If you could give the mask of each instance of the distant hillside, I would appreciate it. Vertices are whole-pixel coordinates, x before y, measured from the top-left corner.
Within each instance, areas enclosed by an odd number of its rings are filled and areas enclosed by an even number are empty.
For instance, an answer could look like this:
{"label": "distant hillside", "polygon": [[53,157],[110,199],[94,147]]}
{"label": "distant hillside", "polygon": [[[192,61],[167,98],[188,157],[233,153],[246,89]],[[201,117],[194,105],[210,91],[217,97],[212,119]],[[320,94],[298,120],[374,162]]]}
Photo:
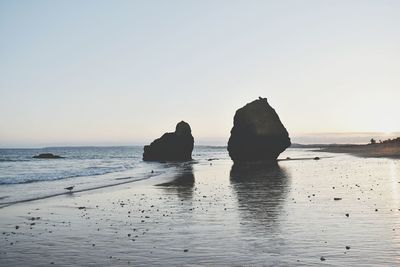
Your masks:
{"label": "distant hillside", "polygon": [[293,144],[289,147],[292,148],[318,148],[335,147],[342,147],[355,146],[359,146],[361,145],[353,144],[305,144],[291,143]]}

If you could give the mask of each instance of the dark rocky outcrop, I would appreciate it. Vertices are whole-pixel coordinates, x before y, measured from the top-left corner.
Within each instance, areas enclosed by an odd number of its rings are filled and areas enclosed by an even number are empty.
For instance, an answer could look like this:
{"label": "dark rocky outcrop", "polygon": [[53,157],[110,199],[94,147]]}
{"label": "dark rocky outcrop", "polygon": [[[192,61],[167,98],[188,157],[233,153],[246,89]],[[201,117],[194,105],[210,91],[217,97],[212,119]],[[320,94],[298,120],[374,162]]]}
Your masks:
{"label": "dark rocky outcrop", "polygon": [[276,112],[268,103],[266,98],[259,98],[236,111],[234,118],[234,125],[231,131],[231,135],[228,144],[228,149],[230,157],[235,163],[254,162],[259,161],[274,162],[280,154],[291,145],[290,139],[287,131],[281,122]]}
{"label": "dark rocky outcrop", "polygon": [[63,158],[63,157],[56,155],[55,155],[51,153],[44,153],[37,155],[33,156],[33,158],[44,159],[56,159]]}
{"label": "dark rocky outcrop", "polygon": [[193,159],[191,156],[194,144],[194,139],[191,133],[191,129],[189,124],[183,121],[182,121],[177,124],[175,132],[171,133],[166,133],[161,137],[153,141],[151,144],[144,147],[143,160],[148,161],[185,161]]}

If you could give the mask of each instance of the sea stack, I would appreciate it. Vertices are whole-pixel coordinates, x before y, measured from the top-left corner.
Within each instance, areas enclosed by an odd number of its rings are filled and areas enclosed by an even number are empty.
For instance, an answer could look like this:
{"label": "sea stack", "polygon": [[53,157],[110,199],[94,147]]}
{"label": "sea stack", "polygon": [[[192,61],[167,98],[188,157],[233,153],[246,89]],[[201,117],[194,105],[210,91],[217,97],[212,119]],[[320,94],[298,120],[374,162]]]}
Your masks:
{"label": "sea stack", "polygon": [[191,156],[194,144],[194,139],[191,133],[191,129],[189,124],[181,120],[176,126],[175,132],[171,133],[166,133],[161,137],[153,141],[150,145],[146,145],[144,148],[143,159],[145,161],[187,161],[192,159]]}
{"label": "sea stack", "polygon": [[289,135],[274,109],[269,105],[267,99],[262,97],[252,102],[237,110],[234,117],[234,123],[228,145],[229,154],[234,163],[261,162],[276,162],[277,157],[287,148],[291,145]]}

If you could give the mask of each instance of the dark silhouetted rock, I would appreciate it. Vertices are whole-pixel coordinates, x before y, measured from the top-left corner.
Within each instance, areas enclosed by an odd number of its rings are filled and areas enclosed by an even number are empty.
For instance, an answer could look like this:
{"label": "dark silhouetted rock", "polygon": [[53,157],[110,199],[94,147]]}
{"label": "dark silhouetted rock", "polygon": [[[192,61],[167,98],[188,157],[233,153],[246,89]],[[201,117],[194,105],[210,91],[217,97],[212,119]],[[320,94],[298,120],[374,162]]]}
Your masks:
{"label": "dark silhouetted rock", "polygon": [[231,159],[236,163],[252,162],[261,161],[271,162],[276,161],[277,157],[287,148],[291,145],[290,139],[287,131],[281,122],[276,112],[268,103],[266,98],[259,98],[236,111],[234,118],[234,125],[231,131],[231,135],[228,144],[228,149]]}
{"label": "dark silhouetted rock", "polygon": [[194,144],[194,139],[191,133],[191,129],[189,124],[183,121],[182,121],[177,124],[175,132],[171,133],[166,133],[161,137],[153,141],[151,144],[144,147],[143,160],[148,161],[185,161],[193,159],[191,156]]}
{"label": "dark silhouetted rock", "polygon": [[34,156],[33,157],[33,158],[44,159],[56,159],[63,158],[63,157],[56,155],[55,155],[51,153],[44,153]]}

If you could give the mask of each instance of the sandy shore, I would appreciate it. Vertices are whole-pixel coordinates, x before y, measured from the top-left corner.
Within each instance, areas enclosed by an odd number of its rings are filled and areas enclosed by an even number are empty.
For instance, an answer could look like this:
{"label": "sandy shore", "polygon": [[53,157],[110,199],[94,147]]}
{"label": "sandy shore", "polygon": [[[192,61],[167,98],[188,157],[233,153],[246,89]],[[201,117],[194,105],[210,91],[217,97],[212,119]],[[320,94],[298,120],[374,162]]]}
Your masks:
{"label": "sandy shore", "polygon": [[[284,161],[275,166],[264,166],[244,168],[232,166],[231,160],[214,160],[180,165],[175,173],[170,173],[131,183],[84,192],[79,192],[13,205],[0,209],[0,266],[235,266],[319,266],[323,263],[329,266],[356,266],[399,265],[400,245],[398,236],[400,232],[398,175],[400,168],[399,161],[383,159],[361,159],[344,155],[331,158],[323,158],[319,161],[307,160]],[[308,151],[306,157],[319,155]],[[282,156],[296,158],[296,153]],[[390,168],[392,175],[382,175]]]}
{"label": "sandy shore", "polygon": [[323,147],[319,150],[315,150],[315,151],[335,153],[346,153],[362,157],[379,157],[396,158],[400,158],[400,144],[376,144],[372,145],[371,144],[367,145],[345,145],[329,146]]}

